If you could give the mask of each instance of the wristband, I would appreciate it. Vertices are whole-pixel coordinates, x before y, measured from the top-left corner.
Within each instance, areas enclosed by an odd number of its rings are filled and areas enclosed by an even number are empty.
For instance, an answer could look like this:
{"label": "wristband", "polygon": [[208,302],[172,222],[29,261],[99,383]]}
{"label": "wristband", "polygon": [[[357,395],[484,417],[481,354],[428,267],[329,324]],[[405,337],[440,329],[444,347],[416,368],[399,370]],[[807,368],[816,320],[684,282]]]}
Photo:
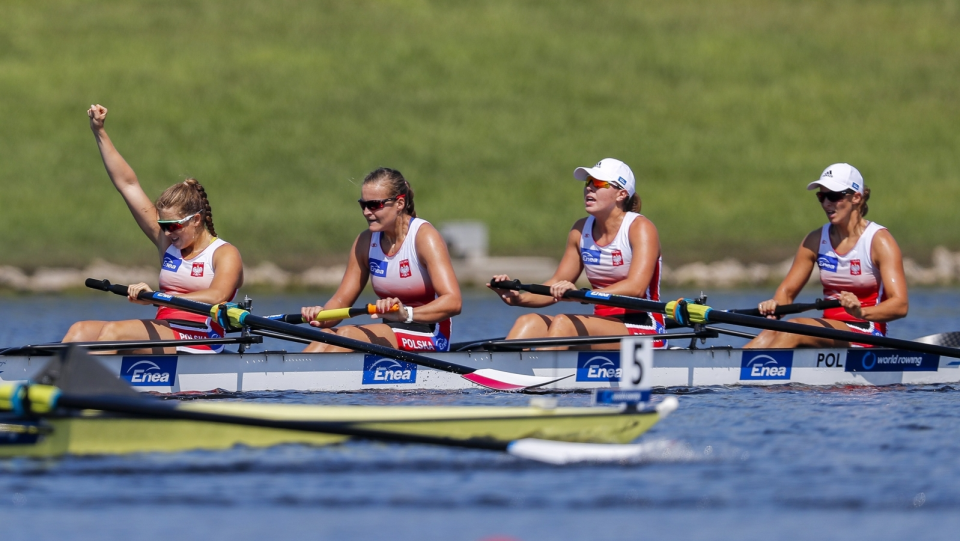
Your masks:
{"label": "wristband", "polygon": [[404,322],[404,323],[409,324],[413,322],[413,307],[407,306],[405,306],[404,309],[406,313],[406,318]]}

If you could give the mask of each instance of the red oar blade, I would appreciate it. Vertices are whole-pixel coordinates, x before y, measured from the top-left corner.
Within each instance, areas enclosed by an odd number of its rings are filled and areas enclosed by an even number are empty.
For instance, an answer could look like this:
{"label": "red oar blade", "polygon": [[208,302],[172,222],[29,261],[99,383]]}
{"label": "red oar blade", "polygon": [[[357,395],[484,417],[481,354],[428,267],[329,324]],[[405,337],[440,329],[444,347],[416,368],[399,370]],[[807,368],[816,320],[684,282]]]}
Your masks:
{"label": "red oar blade", "polygon": [[493,369],[480,369],[471,373],[460,376],[476,384],[493,390],[504,391],[516,391],[544,386],[566,378],[572,375],[556,377],[554,376],[546,377],[525,375],[501,371]]}

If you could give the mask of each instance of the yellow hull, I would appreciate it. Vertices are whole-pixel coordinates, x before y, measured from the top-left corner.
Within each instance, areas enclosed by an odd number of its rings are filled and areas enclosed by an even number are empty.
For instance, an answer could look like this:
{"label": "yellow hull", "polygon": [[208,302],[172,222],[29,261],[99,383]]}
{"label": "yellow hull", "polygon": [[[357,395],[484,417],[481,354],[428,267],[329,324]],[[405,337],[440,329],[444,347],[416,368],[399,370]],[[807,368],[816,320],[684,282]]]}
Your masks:
{"label": "yellow hull", "polygon": [[[623,413],[611,408],[593,408],[429,407],[317,406],[301,405],[193,402],[181,404],[178,408],[211,413],[278,420],[348,422],[353,428],[458,439],[487,439],[505,442],[523,438],[534,438],[572,442],[627,443],[637,438],[655,424],[659,418],[656,412]],[[349,438],[338,435],[194,421],[143,419],[86,411],[77,416],[48,418],[36,425],[8,419],[0,419],[0,457],[23,456],[93,455],[228,449],[235,446],[266,447],[283,444],[327,445],[341,442]]]}

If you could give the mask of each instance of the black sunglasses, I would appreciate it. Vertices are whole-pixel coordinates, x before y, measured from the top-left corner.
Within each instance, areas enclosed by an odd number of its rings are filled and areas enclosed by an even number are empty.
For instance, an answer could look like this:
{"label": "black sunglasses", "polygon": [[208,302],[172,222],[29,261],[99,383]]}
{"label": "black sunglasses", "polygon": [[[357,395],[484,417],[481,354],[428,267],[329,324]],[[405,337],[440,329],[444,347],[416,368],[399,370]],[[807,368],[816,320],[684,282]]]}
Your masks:
{"label": "black sunglasses", "polygon": [[841,192],[817,192],[816,196],[820,203],[823,203],[825,199],[834,202],[838,202],[848,195],[855,193],[854,191],[850,190],[846,190]]}
{"label": "black sunglasses", "polygon": [[396,196],[389,198],[385,199],[373,200],[367,200],[359,199],[357,200],[361,208],[362,209],[366,209],[372,211],[376,211],[382,209],[389,201],[394,201],[403,196]]}

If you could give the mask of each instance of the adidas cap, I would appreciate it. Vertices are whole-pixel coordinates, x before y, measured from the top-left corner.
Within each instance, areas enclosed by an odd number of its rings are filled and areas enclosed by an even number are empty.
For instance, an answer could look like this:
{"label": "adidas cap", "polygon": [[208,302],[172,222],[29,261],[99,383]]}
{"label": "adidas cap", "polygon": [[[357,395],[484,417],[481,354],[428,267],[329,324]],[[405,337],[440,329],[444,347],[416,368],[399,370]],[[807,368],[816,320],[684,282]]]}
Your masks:
{"label": "adidas cap", "polygon": [[631,198],[635,193],[635,179],[631,169],[622,161],[612,158],[607,158],[600,161],[593,168],[581,167],[576,168],[574,172],[574,178],[580,181],[586,181],[588,177],[592,177],[596,179],[606,181],[616,185],[622,189],[627,190]]}
{"label": "adidas cap", "polygon": [[814,190],[821,186],[831,191],[840,192],[848,190],[852,190],[861,194],[864,194],[864,184],[863,177],[857,169],[849,164],[845,163],[836,163],[826,168],[817,181],[812,182],[807,186],[807,190]]}

